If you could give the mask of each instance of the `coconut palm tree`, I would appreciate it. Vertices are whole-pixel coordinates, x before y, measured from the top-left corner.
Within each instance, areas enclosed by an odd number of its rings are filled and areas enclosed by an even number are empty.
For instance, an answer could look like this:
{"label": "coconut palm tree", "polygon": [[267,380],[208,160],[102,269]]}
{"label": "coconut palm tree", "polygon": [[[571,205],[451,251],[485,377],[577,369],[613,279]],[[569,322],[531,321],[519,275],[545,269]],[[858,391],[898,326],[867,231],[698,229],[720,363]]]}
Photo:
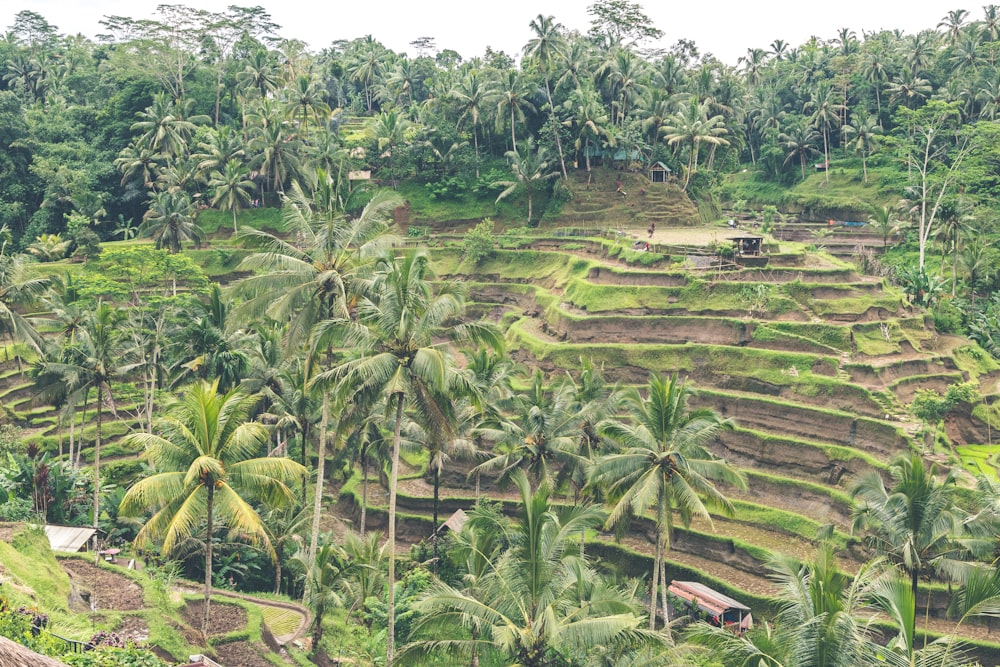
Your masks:
{"label": "coconut palm tree", "polygon": [[536,62],[539,70],[543,75],[549,115],[562,173],[564,179],[568,178],[561,142],[558,131],[558,123],[556,119],[550,81],[556,64],[562,57],[565,51],[565,39],[561,33],[562,25],[556,22],[553,16],[547,16],[540,14],[528,24],[535,36],[527,42],[523,50],[524,58]]}
{"label": "coconut palm tree", "polygon": [[528,221],[530,225],[533,214],[533,195],[536,188],[543,183],[558,176],[549,163],[546,152],[543,147],[536,148],[533,141],[530,137],[527,141],[522,143],[521,150],[517,152],[509,151],[505,154],[511,161],[511,170],[516,180],[511,181],[501,181],[496,184],[507,188],[497,196],[496,203],[511,195],[519,189],[523,188],[526,194],[528,207]]}
{"label": "coconut palm tree", "polygon": [[897,234],[907,222],[899,216],[898,208],[893,206],[871,206],[868,223],[874,227],[883,238],[883,249],[887,246],[887,240]]}
{"label": "coconut palm tree", "polygon": [[512,150],[517,151],[516,134],[516,124],[519,120],[523,125],[526,117],[526,112],[534,113],[538,110],[530,100],[533,91],[529,82],[519,70],[512,69],[505,71],[500,80],[497,95],[496,120],[498,130],[500,130],[508,111],[511,130]]}
{"label": "coconut palm tree", "polygon": [[864,111],[858,111],[851,124],[843,126],[842,131],[847,146],[855,148],[861,154],[863,165],[863,182],[868,183],[867,166],[867,156],[872,153],[877,139],[881,132],[876,118]]}
{"label": "coconut palm tree", "polygon": [[[733,505],[717,487],[715,482],[724,482],[745,489],[744,475],[708,452],[707,446],[729,423],[712,410],[705,408],[688,410],[687,401],[693,391],[675,375],[670,378],[652,375],[645,398],[634,388],[623,399],[632,421],[607,420],[599,426],[600,433],[621,447],[621,451],[600,458],[595,465],[591,482],[606,490],[612,509],[607,522],[610,527],[634,516],[641,516],[649,509],[654,509],[657,540],[651,588],[650,629],[655,627],[655,613],[660,571],[670,546],[675,510],[686,527],[695,515],[711,522],[710,507],[729,515],[734,513]],[[662,581],[664,619],[669,618],[666,603],[667,581]]]}
{"label": "coconut palm tree", "polygon": [[526,473],[518,471],[513,478],[520,495],[519,516],[511,528],[502,516],[475,511],[468,525],[474,536],[463,541],[476,548],[475,581],[464,591],[438,581],[417,605],[421,615],[414,632],[419,639],[404,647],[398,664],[419,664],[429,656],[443,656],[453,662],[457,658],[474,659],[482,649],[491,648],[506,664],[533,667],[553,664],[556,654],[571,664],[580,664],[596,650],[606,654],[617,650],[638,651],[651,646],[662,646],[667,640],[666,635],[642,630],[641,609],[629,592],[607,584],[574,547],[576,534],[601,524],[602,512],[593,506],[580,505],[558,513],[549,503],[550,489],[544,484],[532,492]]}
{"label": "coconut palm tree", "polygon": [[724,118],[720,115],[709,116],[709,103],[699,103],[697,97],[692,97],[688,105],[679,113],[673,115],[668,125],[660,128],[668,144],[672,146],[687,145],[689,150],[687,169],[682,189],[687,189],[691,175],[697,171],[701,143],[708,144],[712,146],[729,145],[728,141],[721,136],[728,132],[724,125]]}
{"label": "coconut palm tree", "polygon": [[697,623],[686,636],[691,641],[711,647],[713,656],[728,664],[752,665],[762,667],[806,666],[813,667],[846,667],[865,664],[900,664],[890,653],[875,643],[873,633],[861,619],[862,614],[871,609],[877,590],[894,571],[884,569],[884,562],[877,560],[864,564],[852,578],[840,572],[831,547],[825,543],[819,549],[814,560],[805,564],[784,555],[773,555],[768,563],[772,578],[778,587],[780,609],[774,627],[741,639],[728,630],[711,626],[703,622]]}
{"label": "coconut palm tree", "polygon": [[[878,472],[873,471],[858,478],[851,488],[851,495],[858,502],[853,511],[853,531],[864,536],[864,542],[873,552],[900,566],[909,578],[913,599],[917,598],[919,580],[932,574],[950,581],[963,581],[969,570],[969,556],[993,548],[990,540],[972,539],[965,529],[969,518],[956,503],[957,472],[952,470],[940,482],[934,477],[934,469],[925,470],[923,458],[917,453],[900,455],[890,463],[888,472],[892,482],[889,486]],[[912,637],[913,627],[906,630]]]}
{"label": "coconut palm tree", "polygon": [[202,631],[207,636],[213,571],[213,540],[218,526],[274,554],[267,531],[252,503],[273,507],[294,503],[295,497],[289,484],[306,472],[302,466],[286,457],[266,456],[269,434],[263,425],[249,419],[260,397],[235,390],[219,395],[217,382],[198,382],[189,387],[183,397],[157,425],[158,434],[133,433],[125,437],[128,442],[144,447],[156,472],[131,486],[121,502],[120,514],[134,517],[152,509],[153,513],[135,538],[139,544],[162,539],[162,552],[167,555],[182,541],[192,536],[203,520],[206,524],[204,544],[205,571]]}
{"label": "coconut palm tree", "polygon": [[459,126],[468,125],[472,127],[476,160],[476,177],[479,178],[479,153],[478,128],[481,124],[481,118],[483,114],[496,105],[499,94],[493,81],[483,77],[475,70],[470,70],[465,76],[460,79],[451,93],[459,108],[458,122]]}
{"label": "coconut palm tree", "polygon": [[284,107],[286,116],[290,119],[298,119],[298,127],[304,139],[307,137],[310,120],[317,125],[323,125],[330,114],[330,108],[323,98],[326,91],[317,79],[305,74],[300,74],[284,91]]}
{"label": "coconut palm tree", "polygon": [[358,302],[356,319],[343,318],[322,323],[321,327],[337,331],[343,348],[354,351],[355,356],[317,379],[337,382],[345,397],[357,406],[369,406],[382,397],[395,415],[389,487],[388,528],[389,575],[388,594],[388,663],[392,665],[395,637],[395,556],[396,496],[404,410],[408,404],[424,420],[446,427],[437,417],[442,414],[441,405],[447,398],[445,392],[451,384],[449,377],[454,371],[448,350],[448,342],[487,345],[495,349],[503,349],[502,338],[494,327],[485,323],[459,323],[466,307],[458,284],[444,284],[435,294],[430,283],[429,255],[422,251],[410,251],[400,258],[388,255],[378,260],[375,273]]}
{"label": "coconut palm tree", "polygon": [[196,210],[188,194],[183,191],[171,191],[151,192],[149,208],[144,216],[140,232],[153,237],[157,249],[166,247],[172,255],[180,252],[183,242],[192,241],[198,249],[204,237],[204,233],[196,220]]}
{"label": "coconut palm tree", "polygon": [[254,184],[249,177],[249,170],[235,160],[229,160],[221,171],[217,170],[213,172],[208,183],[209,187],[214,188],[214,194],[211,201],[212,205],[233,212],[234,234],[238,234],[237,219],[237,213],[246,205],[250,203]]}
{"label": "coconut palm tree", "polygon": [[516,470],[524,470],[535,483],[546,483],[558,490],[569,474],[577,465],[578,450],[585,416],[581,413],[573,383],[564,379],[554,382],[547,389],[545,377],[538,369],[533,376],[531,388],[513,398],[510,420],[503,424],[503,432],[492,457],[475,468],[474,473],[498,472],[501,482],[509,480]]}
{"label": "coconut palm tree", "polygon": [[94,446],[93,477],[93,526],[98,528],[100,515],[100,496],[101,478],[100,473],[103,417],[106,401],[113,414],[117,417],[112,392],[112,382],[118,378],[124,365],[121,322],[123,318],[123,312],[106,303],[99,302],[94,310],[87,315],[73,342],[65,347],[59,361],[42,363],[45,372],[63,378],[68,395],[83,392],[84,402],[92,389],[96,392],[96,434]]}
{"label": "coconut palm tree", "polygon": [[794,158],[798,158],[801,170],[801,177],[805,179],[805,167],[807,159],[817,152],[816,143],[818,136],[815,130],[800,117],[796,117],[789,123],[779,135],[779,139],[783,144],[787,152],[784,162],[785,165]]}
{"label": "coconut palm tree", "polygon": [[0,335],[7,337],[14,342],[24,343],[39,353],[43,345],[43,340],[29,320],[17,310],[18,307],[27,305],[47,289],[50,281],[46,278],[25,278],[25,260],[20,256],[5,254],[0,247]]}

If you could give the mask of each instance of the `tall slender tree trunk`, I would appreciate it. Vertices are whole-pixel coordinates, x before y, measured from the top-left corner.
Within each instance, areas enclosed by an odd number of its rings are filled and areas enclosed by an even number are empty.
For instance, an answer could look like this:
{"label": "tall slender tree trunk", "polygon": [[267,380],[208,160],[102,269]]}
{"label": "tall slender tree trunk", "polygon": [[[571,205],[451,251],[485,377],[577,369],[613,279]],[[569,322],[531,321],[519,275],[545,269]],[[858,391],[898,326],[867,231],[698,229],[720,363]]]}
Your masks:
{"label": "tall slender tree trunk", "polygon": [[434,468],[433,491],[433,517],[432,532],[433,552],[433,571],[436,576],[438,569],[439,543],[439,499],[440,477],[440,466],[435,464]]}
{"label": "tall slender tree trunk", "polygon": [[317,478],[313,502],[313,511],[308,558],[309,575],[306,580],[307,584],[305,593],[307,598],[311,593],[309,582],[313,580],[312,568],[314,568],[318,543],[324,484],[326,440],[330,414],[329,395],[324,390],[323,395],[321,422],[318,449]]}
{"label": "tall slender tree trunk", "polygon": [[657,603],[657,596],[660,568],[660,563],[662,559],[662,540],[659,535],[658,529],[657,541],[654,553],[655,553],[650,594],[650,611],[649,630],[655,630],[656,625]]}
{"label": "tall slender tree trunk", "polygon": [[513,105],[511,105],[511,120],[512,146],[513,150],[516,154],[517,150],[515,131],[515,113]]}
{"label": "tall slender tree trunk", "polygon": [[396,505],[396,490],[398,475],[404,393],[396,393],[396,417],[395,421],[389,487],[388,530],[388,593],[387,612],[388,620],[387,643],[387,665],[391,667],[393,661],[395,640],[394,636],[395,626],[395,557]]}
{"label": "tall slender tree trunk", "polygon": [[212,586],[213,556],[213,537],[214,519],[213,515],[214,505],[214,480],[209,479],[207,486],[207,525],[206,532],[205,565],[204,595],[202,625],[201,629],[203,637],[207,638],[210,618],[210,601]]}
{"label": "tall slender tree trunk", "polygon": [[558,124],[556,120],[549,81],[548,75],[546,73],[545,80],[546,94],[549,107],[553,136],[555,141],[560,162],[561,170],[564,180],[568,180],[568,174],[566,169],[564,156],[561,144],[561,139],[558,132]]}
{"label": "tall slender tree trunk", "polygon": [[367,498],[368,482],[368,467],[367,446],[362,451],[362,455],[361,459],[363,476],[362,483],[362,502],[360,522],[360,537],[364,539],[366,528]]}
{"label": "tall slender tree trunk", "polygon": [[[93,524],[94,528],[98,528],[99,524],[100,472],[100,457],[102,426],[102,387],[100,382],[97,387],[97,426],[95,446],[93,481]],[[97,540],[97,534],[95,531],[94,541],[96,546]]]}
{"label": "tall slender tree trunk", "polygon": [[68,456],[71,465],[75,470],[76,466],[76,459],[74,458],[75,432],[75,423],[76,419],[75,414],[75,403],[71,397],[68,404],[70,419],[69,449]]}

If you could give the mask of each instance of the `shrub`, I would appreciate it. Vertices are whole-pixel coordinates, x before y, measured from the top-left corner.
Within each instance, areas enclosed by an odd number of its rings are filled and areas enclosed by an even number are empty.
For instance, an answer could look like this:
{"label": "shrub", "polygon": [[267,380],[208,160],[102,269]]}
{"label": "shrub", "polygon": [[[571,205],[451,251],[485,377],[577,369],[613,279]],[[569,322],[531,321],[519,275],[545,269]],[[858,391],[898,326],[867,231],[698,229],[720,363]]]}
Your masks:
{"label": "shrub", "polygon": [[484,259],[494,255],[497,241],[494,231],[494,223],[491,218],[486,218],[472,229],[467,232],[463,244],[463,258],[473,264],[477,264]]}

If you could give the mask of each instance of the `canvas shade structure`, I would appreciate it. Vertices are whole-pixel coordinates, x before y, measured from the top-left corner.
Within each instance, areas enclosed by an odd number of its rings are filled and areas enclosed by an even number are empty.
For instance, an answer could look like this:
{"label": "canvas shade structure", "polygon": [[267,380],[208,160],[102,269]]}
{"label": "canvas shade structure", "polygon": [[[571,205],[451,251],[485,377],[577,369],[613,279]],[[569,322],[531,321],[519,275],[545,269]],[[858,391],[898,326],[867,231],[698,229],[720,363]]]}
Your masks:
{"label": "canvas shade structure", "polygon": [[78,553],[94,535],[97,529],[90,527],[46,525],[44,529],[52,550],[65,553]]}

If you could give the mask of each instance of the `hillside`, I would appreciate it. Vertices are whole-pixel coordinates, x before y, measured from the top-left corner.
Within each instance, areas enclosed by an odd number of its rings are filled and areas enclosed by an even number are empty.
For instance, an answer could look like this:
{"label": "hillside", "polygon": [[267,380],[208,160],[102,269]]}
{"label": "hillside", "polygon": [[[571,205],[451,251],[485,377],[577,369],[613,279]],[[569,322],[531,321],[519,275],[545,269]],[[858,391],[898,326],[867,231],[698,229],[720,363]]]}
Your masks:
{"label": "hillside", "polygon": [[[668,576],[703,581],[747,603],[763,618],[772,611],[773,583],[763,575],[767,553],[777,551],[805,559],[814,555],[821,528],[831,525],[842,568],[855,571],[866,558],[851,531],[849,484],[865,471],[883,471],[894,455],[913,449],[945,468],[966,464],[970,470],[991,469],[999,453],[992,441],[992,409],[966,405],[947,416],[941,438],[911,416],[909,406],[918,388],[942,392],[959,383],[973,383],[989,405],[997,396],[1000,367],[971,341],[936,332],[928,313],[910,304],[899,289],[878,278],[862,275],[847,260],[857,243],[879,244],[869,229],[791,220],[765,241],[766,257],[715,265],[712,251],[735,234],[725,224],[704,226],[697,219],[697,207],[674,185],[651,184],[641,175],[597,170],[575,173],[571,199],[558,216],[534,230],[509,225],[503,247],[474,266],[462,257],[462,233],[449,225],[438,225],[428,241],[438,277],[464,280],[474,312],[502,325],[513,356],[527,367],[542,369],[550,377],[579,374],[586,359],[620,386],[644,386],[651,373],[677,373],[698,388],[694,406],[712,408],[735,423],[713,443],[712,450],[742,469],[750,483],[747,492],[726,489],[736,503],[736,516],[677,528],[673,539]],[[0,365],[0,401],[28,439],[56,455],[65,443],[56,408],[36,391],[22,361],[13,358]],[[115,393],[119,417],[104,423],[104,473],[124,483],[139,471],[138,451],[121,447],[120,437],[139,426],[137,387],[125,382]],[[432,533],[432,487],[419,460],[413,462],[399,488],[401,551]],[[628,575],[646,577],[653,548],[651,522],[639,518],[621,543],[608,534],[597,535],[587,545],[588,553],[620,564]],[[475,504],[475,481],[468,476],[468,464],[455,462],[446,469],[440,491],[442,517]],[[231,281],[238,254],[221,228],[208,249],[188,254],[219,282]],[[361,503],[357,474],[344,486],[332,482],[327,529],[356,523]],[[945,585],[922,585],[920,604],[928,607],[919,627],[933,635],[951,632],[955,625],[944,617],[949,598]],[[94,435],[93,406],[77,406],[77,437],[88,463]],[[1000,656],[988,627],[969,624],[960,629],[983,656]],[[386,493],[369,484],[369,529],[384,528]],[[174,658],[184,653],[185,633],[158,640]],[[482,489],[499,500],[510,499],[486,477]],[[102,620],[110,631],[128,625],[117,616]],[[633,250],[634,242],[650,240],[651,253]],[[824,251],[813,243],[816,231],[824,232]],[[614,192],[616,178],[622,178],[627,197]],[[651,220],[657,223],[651,240],[646,229]]]}

